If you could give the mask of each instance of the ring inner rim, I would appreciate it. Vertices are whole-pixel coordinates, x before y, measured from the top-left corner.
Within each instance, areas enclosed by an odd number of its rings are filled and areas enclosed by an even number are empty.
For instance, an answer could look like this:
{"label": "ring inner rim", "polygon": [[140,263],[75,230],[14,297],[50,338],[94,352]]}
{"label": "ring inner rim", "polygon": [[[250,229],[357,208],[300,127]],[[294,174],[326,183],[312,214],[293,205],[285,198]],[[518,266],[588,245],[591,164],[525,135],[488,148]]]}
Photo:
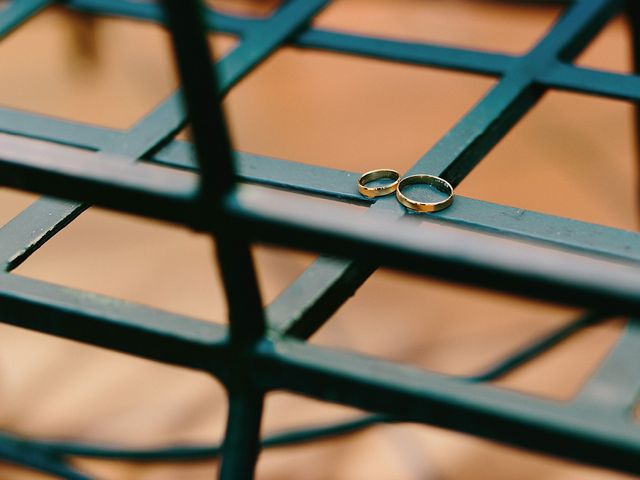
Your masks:
{"label": "ring inner rim", "polygon": [[[394,185],[398,181],[400,177],[398,172],[391,170],[377,170],[364,174],[359,180],[359,184],[363,187],[367,189],[376,189],[382,187],[390,187]],[[376,187],[367,187],[367,184],[380,179],[386,179],[391,180],[389,184]]]}
{"label": "ring inner rim", "polygon": [[[439,177],[430,175],[415,175],[404,178],[400,182],[397,189],[398,193],[404,197],[409,201],[416,204],[427,205],[438,205],[446,202],[453,196],[454,192],[452,186],[445,180]],[[412,199],[402,192],[403,188],[409,185],[419,185],[421,184],[435,187],[439,191],[448,195],[445,199],[433,202],[425,202]]]}

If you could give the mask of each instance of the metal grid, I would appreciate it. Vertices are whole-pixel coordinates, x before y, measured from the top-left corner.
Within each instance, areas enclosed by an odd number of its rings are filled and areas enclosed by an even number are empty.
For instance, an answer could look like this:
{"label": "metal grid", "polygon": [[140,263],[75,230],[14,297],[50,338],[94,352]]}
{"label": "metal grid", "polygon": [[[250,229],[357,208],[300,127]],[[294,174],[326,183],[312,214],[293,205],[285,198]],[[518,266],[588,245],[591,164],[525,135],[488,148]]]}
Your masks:
{"label": "metal grid", "polygon": [[[634,48],[637,44],[638,3],[619,0],[580,0],[569,3],[560,19],[532,50],[521,56],[340,33],[311,27],[309,22],[328,0],[289,0],[264,20],[205,10],[200,18],[196,1],[164,0],[163,6],[130,0],[67,0],[66,7],[98,15],[119,15],[152,21],[168,20],[183,86],[127,131],[117,131],[6,109],[0,112],[0,171],[2,184],[68,199],[41,198],[0,230],[0,258],[5,267],[0,279],[0,302],[3,322],[166,363],[211,372],[226,386],[230,401],[226,438],[222,447],[125,452],[71,444],[29,441],[5,434],[0,440],[0,458],[68,478],[88,478],[65,463],[69,455],[115,458],[199,458],[222,454],[221,478],[251,478],[259,449],[259,430],[264,394],[277,388],[378,413],[352,421],[304,432],[285,433],[265,440],[263,445],[282,444],[349,431],[382,421],[421,422],[583,462],[640,474],[640,431],[632,416],[640,385],[635,365],[640,344],[640,325],[631,320],[614,349],[573,401],[560,403],[508,391],[487,384],[528,361],[583,328],[611,316],[640,314],[640,237],[633,233],[461,197],[450,208],[437,214],[411,214],[411,221],[397,221],[408,213],[392,199],[363,199],[354,187],[357,174],[231,151],[218,99],[283,44],[499,77],[494,88],[406,173],[433,173],[457,185],[549,89],[563,89],[636,102],[640,100],[640,77],[576,67],[571,62],[614,15],[624,11],[632,18]],[[581,307],[592,312],[526,347],[485,372],[466,378],[439,375],[369,357],[312,346],[304,343],[357,289],[378,266],[387,266],[448,280]],[[215,238],[230,311],[229,328],[149,308],[12,275],[11,271],[88,207],[78,201],[165,220],[211,233]],[[248,245],[256,240],[340,256],[322,256],[278,298],[263,310]],[[15,0],[0,12],[0,35],[5,36],[54,0]],[[204,34],[205,29],[239,35],[239,45],[217,63],[215,79]],[[183,99],[193,131],[194,145],[172,140],[187,121]],[[318,195],[335,200],[331,205],[312,205],[303,195]],[[256,189],[252,183],[299,193],[295,203],[275,189]],[[366,215],[348,208],[341,201],[371,205]],[[427,228],[429,222],[464,228]],[[527,243],[508,241],[501,237],[524,239]],[[478,236],[473,229],[494,234]]]}

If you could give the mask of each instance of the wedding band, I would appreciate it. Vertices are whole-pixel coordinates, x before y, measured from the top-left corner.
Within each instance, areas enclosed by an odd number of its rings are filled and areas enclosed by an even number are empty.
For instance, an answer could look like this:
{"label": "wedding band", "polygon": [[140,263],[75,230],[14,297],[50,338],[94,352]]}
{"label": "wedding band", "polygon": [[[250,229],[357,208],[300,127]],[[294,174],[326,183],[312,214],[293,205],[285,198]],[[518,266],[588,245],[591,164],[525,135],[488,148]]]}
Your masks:
{"label": "wedding band", "polygon": [[[370,198],[382,196],[395,192],[398,185],[399,177],[399,173],[394,170],[386,169],[379,169],[377,170],[369,171],[361,176],[358,180],[358,189],[361,194]],[[388,179],[392,180],[392,183],[380,186],[371,187],[367,187],[366,184],[379,179]]]}
{"label": "wedding band", "polygon": [[[434,212],[442,210],[448,207],[453,203],[454,191],[450,183],[440,177],[424,174],[418,174],[409,176],[402,179],[397,186],[396,194],[398,201],[406,207],[415,211],[422,212]],[[441,192],[446,194],[447,198],[443,200],[435,202],[422,202],[415,200],[409,198],[402,193],[402,189],[410,185],[416,184],[422,184],[432,186]]]}

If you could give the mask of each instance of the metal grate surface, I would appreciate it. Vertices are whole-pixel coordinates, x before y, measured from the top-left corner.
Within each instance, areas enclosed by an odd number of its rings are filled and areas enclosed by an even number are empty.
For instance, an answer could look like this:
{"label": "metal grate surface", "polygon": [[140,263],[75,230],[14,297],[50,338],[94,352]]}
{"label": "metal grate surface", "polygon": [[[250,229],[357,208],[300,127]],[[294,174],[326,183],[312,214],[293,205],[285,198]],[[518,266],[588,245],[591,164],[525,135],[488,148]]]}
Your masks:
{"label": "metal grate surface", "polygon": [[[550,88],[638,102],[640,98],[640,77],[579,67],[570,63],[613,16],[625,11],[631,19],[637,47],[638,4],[630,0],[581,0],[567,3],[565,12],[537,45],[522,56],[362,36],[311,27],[309,22],[328,0],[289,0],[264,19],[223,14],[208,8],[200,17],[196,0],[166,0],[161,4],[129,0],[66,0],[66,7],[97,15],[125,16],[157,22],[168,19],[183,86],[127,131],[117,131],[1,108],[0,114],[0,176],[2,184],[67,199],[41,198],[0,230],[0,302],[3,322],[162,362],[210,372],[225,385],[230,399],[226,439],[221,447],[129,452],[65,443],[29,441],[6,434],[0,438],[0,458],[66,478],[88,478],[67,464],[68,456],[81,455],[115,458],[201,458],[222,454],[221,478],[251,478],[260,446],[259,430],[264,394],[277,388],[377,413],[353,421],[304,432],[290,432],[262,440],[265,446],[341,433],[383,421],[427,423],[582,462],[640,474],[640,428],[632,417],[640,386],[637,363],[640,346],[640,324],[630,320],[619,342],[574,400],[561,403],[504,390],[486,383],[505,375],[585,327],[615,315],[635,316],[640,313],[640,235],[458,196],[454,206],[437,214],[411,214],[411,221],[397,221],[408,213],[392,199],[365,200],[355,189],[355,173],[232,152],[218,101],[240,80],[284,44],[498,77],[498,83],[407,173],[428,173],[444,177],[456,186]],[[304,343],[380,265],[448,280],[586,308],[590,313],[530,345],[480,375],[465,378],[439,375],[369,357],[312,346]],[[230,312],[229,328],[149,308],[12,275],[12,270],[88,207],[78,201],[164,220],[212,233],[215,239]],[[268,307],[263,310],[248,245],[255,240],[325,253]],[[0,35],[5,36],[54,0],[13,0],[0,13]],[[238,35],[240,43],[216,65],[216,80],[205,40],[205,29]],[[172,139],[187,123],[188,110],[194,145]],[[304,195],[319,195],[336,201],[328,205],[310,205]],[[355,212],[343,203],[369,203],[368,213]],[[466,227],[429,230],[429,221]],[[295,203],[281,189],[299,193]],[[506,242],[501,237],[525,239],[528,243]],[[470,229],[493,233],[479,239]],[[255,189],[256,184],[278,189]]]}

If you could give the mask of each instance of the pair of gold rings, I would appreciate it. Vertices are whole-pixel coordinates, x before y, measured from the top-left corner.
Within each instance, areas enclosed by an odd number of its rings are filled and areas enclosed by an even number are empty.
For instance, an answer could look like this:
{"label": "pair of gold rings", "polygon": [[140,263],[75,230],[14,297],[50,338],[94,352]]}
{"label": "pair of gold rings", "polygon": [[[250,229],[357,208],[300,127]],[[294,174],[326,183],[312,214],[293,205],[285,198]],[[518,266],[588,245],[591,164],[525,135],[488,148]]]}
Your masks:
{"label": "pair of gold rings", "polygon": [[[424,174],[420,174],[408,176],[401,179],[398,171],[387,169],[380,169],[368,172],[359,177],[358,182],[358,189],[361,194],[370,198],[384,196],[396,191],[396,196],[399,202],[406,207],[412,210],[420,212],[434,212],[442,210],[448,207],[453,203],[454,195],[454,190],[450,183],[440,177]],[[435,188],[446,195],[445,199],[433,202],[424,202],[412,199],[403,192],[406,186],[419,184],[427,185]],[[387,179],[392,182],[379,186],[367,186],[367,184],[379,179]]]}

